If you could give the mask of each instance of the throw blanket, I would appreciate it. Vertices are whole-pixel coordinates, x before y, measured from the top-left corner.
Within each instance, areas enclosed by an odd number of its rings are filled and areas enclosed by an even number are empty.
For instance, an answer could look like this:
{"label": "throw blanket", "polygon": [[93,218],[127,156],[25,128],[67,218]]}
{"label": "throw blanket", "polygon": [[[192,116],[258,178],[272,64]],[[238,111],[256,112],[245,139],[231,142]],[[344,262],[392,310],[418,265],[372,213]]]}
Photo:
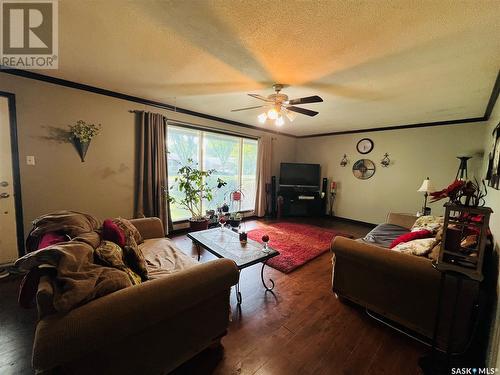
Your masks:
{"label": "throw blanket", "polygon": [[84,242],[72,241],[51,246],[44,249],[29,253],[17,260],[15,264],[22,270],[30,270],[41,265],[50,265],[57,268],[57,273],[53,281],[54,291],[53,305],[57,312],[66,312],[86,302],[132,285],[128,275],[124,272],[115,268],[105,267],[93,263],[93,247]]}
{"label": "throw blanket", "polygon": [[27,252],[37,250],[40,238],[46,233],[59,231],[68,235],[72,238],[88,232],[92,232],[100,228],[102,224],[100,220],[91,215],[73,211],[59,211],[41,216],[33,221],[33,227],[27,238],[26,244]]}

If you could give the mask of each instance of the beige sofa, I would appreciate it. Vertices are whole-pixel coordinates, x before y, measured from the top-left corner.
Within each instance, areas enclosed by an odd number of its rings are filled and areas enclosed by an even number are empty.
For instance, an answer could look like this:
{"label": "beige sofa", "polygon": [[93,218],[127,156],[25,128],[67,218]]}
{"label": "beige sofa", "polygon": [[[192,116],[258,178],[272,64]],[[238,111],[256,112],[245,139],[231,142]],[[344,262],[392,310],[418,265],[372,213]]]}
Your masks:
{"label": "beige sofa", "polygon": [[51,306],[52,286],[47,276],[40,281],[37,297],[40,319],[37,324],[33,350],[33,366],[38,373],[103,374],[166,374],[207,347],[216,343],[225,335],[228,326],[230,311],[229,299],[231,286],[237,284],[239,273],[235,263],[224,258],[199,265],[178,250],[162,259],[158,258],[158,243],[172,244],[165,238],[161,220],[153,218],[131,220],[146,241],[140,246],[146,258],[154,252],[153,257],[173,272],[169,275],[118,291],[92,301],[64,314],[55,314]]}
{"label": "beige sofa", "polygon": [[[439,296],[441,273],[433,267],[431,260],[425,257],[403,254],[397,251],[338,236],[332,242],[331,249],[334,254],[333,261],[333,291],[340,297],[351,301],[379,315],[395,326],[402,326],[404,330],[430,342],[433,336]],[[466,349],[472,328],[470,324],[473,320],[478,286],[476,282],[465,282],[458,301],[457,314],[451,349],[455,352],[461,352]],[[438,345],[444,349],[449,342],[448,335],[453,312],[453,300],[457,286],[456,278],[447,276],[444,291],[444,307],[438,337]],[[409,228],[413,225],[416,217],[403,214],[388,214],[387,223]]]}

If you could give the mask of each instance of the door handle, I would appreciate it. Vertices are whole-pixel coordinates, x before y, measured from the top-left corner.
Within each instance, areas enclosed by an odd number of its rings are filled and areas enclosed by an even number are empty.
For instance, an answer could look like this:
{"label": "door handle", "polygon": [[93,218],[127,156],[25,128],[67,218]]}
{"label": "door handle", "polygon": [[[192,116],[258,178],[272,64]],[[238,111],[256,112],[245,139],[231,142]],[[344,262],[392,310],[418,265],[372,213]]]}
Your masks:
{"label": "door handle", "polygon": [[1,193],[0,195],[0,199],[4,198],[8,198],[10,195],[7,193]]}
{"label": "door handle", "polygon": [[0,186],[3,187],[7,187],[9,185],[7,181],[2,181],[1,183],[0,181]]}

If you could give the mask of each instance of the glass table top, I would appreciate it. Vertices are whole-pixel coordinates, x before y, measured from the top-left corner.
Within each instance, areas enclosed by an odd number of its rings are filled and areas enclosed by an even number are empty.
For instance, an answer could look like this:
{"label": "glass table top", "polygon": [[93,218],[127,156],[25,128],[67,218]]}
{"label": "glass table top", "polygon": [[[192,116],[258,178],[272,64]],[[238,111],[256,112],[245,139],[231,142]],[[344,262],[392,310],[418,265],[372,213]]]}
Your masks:
{"label": "glass table top", "polygon": [[239,240],[239,234],[229,229],[214,228],[206,230],[189,233],[187,236],[216,256],[233,260],[240,269],[266,260],[275,256],[279,255],[279,252],[269,247],[268,248],[268,253],[262,252],[264,245],[253,240],[248,239],[246,244],[241,244]]}

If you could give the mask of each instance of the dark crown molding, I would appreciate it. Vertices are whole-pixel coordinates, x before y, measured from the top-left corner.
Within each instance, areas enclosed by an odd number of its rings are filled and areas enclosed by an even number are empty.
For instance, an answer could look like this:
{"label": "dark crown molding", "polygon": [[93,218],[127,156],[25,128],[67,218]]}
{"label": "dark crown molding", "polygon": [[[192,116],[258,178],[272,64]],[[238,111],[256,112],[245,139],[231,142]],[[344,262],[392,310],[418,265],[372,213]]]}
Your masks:
{"label": "dark crown molding", "polygon": [[113,91],[93,86],[41,74],[25,70],[11,69],[0,65],[0,72],[13,75],[45,82],[53,84],[85,91],[129,101],[197,117],[254,130],[286,136],[302,139],[307,138],[350,134],[374,132],[437,126],[454,125],[485,121],[489,120],[492,111],[499,95],[500,89],[500,70],[497,74],[496,80],[483,117],[477,117],[424,123],[408,124],[390,126],[323,133],[298,136],[269,129],[259,127],[227,119],[190,110],[173,106],[169,104]]}
{"label": "dark crown molding", "polygon": [[496,80],[489,99],[484,115],[481,117],[468,118],[452,120],[432,122],[402,125],[398,125],[385,127],[379,127],[364,129],[322,133],[300,136],[296,138],[307,138],[328,136],[350,134],[372,132],[386,131],[415,128],[450,125],[457,125],[476,122],[488,121],[490,117],[500,92],[500,69],[497,75]]}
{"label": "dark crown molding", "polygon": [[486,108],[484,116],[486,121],[489,120],[490,117],[497,100],[500,92],[500,71],[499,69],[495,83]]}
{"label": "dark crown molding", "polygon": [[8,74],[45,82],[57,85],[80,90],[98,94],[150,106],[166,110],[193,116],[219,122],[254,130],[276,134],[296,138],[295,135],[285,133],[269,129],[259,127],[231,120],[178,107],[165,103],[113,91],[89,85],[54,77],[49,76],[25,70],[6,68],[0,64],[0,72]]}
{"label": "dark crown molding", "polygon": [[442,121],[425,123],[409,124],[405,125],[399,125],[384,127],[380,127],[364,129],[353,130],[323,133],[309,135],[299,136],[296,138],[309,138],[330,136],[361,133],[375,132],[396,130],[417,128],[438,126],[451,125],[459,125],[469,123],[484,121],[486,120],[484,116],[482,117],[468,118],[453,120]]}

